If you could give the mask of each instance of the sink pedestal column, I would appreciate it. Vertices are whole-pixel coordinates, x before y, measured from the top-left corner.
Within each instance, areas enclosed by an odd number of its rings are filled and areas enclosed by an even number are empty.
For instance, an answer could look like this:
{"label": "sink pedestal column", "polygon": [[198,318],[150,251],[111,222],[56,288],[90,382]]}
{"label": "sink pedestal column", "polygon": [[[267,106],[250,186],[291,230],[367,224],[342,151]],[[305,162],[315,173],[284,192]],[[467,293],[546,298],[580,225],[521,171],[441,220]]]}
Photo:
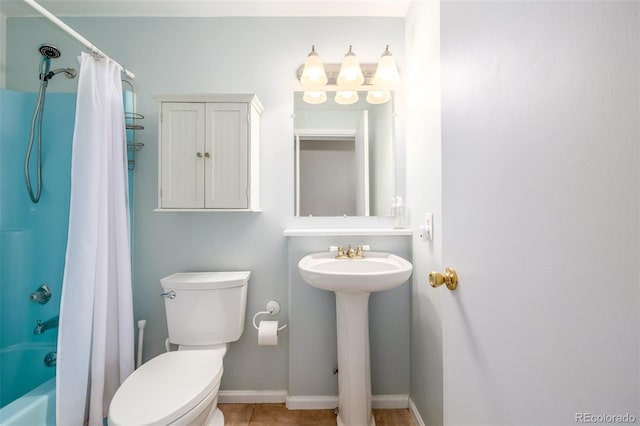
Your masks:
{"label": "sink pedestal column", "polygon": [[339,414],[337,420],[338,426],[375,426],[375,421],[372,414],[371,398],[368,314],[368,301],[370,293],[353,294],[340,292],[336,292],[337,335],[339,402]]}

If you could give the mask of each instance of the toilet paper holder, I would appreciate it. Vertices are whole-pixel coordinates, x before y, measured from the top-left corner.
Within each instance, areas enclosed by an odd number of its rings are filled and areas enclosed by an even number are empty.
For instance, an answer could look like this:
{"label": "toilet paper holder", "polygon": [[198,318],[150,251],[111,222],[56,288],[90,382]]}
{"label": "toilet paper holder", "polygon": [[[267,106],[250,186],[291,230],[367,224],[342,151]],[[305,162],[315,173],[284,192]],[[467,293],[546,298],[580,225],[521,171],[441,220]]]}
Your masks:
{"label": "toilet paper holder", "polygon": [[[254,315],[252,323],[255,329],[259,331],[259,327],[256,324],[256,319],[259,315],[263,315],[267,314],[273,316],[277,315],[280,311],[280,304],[276,301],[269,301],[266,306],[266,311],[262,311],[258,312]],[[286,324],[278,328],[278,332],[279,331],[287,327],[287,324]]]}

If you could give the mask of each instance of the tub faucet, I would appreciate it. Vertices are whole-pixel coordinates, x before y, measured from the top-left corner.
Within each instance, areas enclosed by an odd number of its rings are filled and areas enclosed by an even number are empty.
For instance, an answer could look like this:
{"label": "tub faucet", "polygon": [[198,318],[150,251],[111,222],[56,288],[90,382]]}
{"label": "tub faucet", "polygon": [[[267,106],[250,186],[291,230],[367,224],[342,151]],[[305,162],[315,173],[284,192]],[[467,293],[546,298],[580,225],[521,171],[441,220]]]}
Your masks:
{"label": "tub faucet", "polygon": [[32,302],[36,302],[40,304],[46,304],[51,298],[52,293],[48,285],[45,283],[40,286],[40,287],[30,294],[30,299]]}
{"label": "tub faucet", "polygon": [[59,327],[58,326],[59,316],[55,316],[44,322],[40,320],[38,320],[33,332],[33,333],[37,335],[42,334],[47,330]]}

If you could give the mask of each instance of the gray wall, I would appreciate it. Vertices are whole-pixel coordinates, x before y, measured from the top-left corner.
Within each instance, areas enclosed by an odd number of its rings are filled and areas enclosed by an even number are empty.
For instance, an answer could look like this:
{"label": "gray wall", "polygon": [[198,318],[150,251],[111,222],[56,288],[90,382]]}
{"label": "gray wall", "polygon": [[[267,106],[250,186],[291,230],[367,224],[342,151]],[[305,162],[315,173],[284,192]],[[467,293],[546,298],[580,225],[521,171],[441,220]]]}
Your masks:
{"label": "gray wall", "polygon": [[[304,226],[317,224],[319,220],[293,220],[293,90],[298,89],[296,71],[314,43],[324,62],[339,62],[351,43],[361,62],[377,62],[386,44],[390,44],[397,61],[402,65],[404,45],[404,19],[396,18],[64,18],[67,23],[135,73],[138,111],[146,116],[138,139],[147,145],[137,156],[135,191],[134,292],[135,318],[147,318],[144,359],[162,353],[166,330],[163,302],[159,295],[159,278],[177,271],[226,270],[250,269],[252,273],[248,294],[247,321],[271,299],[279,300],[284,308],[277,319],[288,322],[288,278],[286,241],[281,231],[289,225]],[[159,93],[256,93],[264,105],[261,132],[261,199],[264,212],[259,214],[212,213],[208,214],[153,213],[157,198],[157,147],[158,105],[150,96]],[[15,90],[37,91],[38,44],[52,42],[61,49],[63,56],[54,63],[58,66],[75,65],[81,46],[51,24],[39,18],[9,18],[7,25],[7,87]],[[243,337],[233,345],[225,361],[222,389],[286,389],[288,384],[289,346],[288,333],[284,333],[277,348],[257,346],[257,332],[247,323]],[[330,219],[322,223],[348,225],[385,226],[390,222],[377,218]],[[76,82],[58,78],[49,84],[50,91],[75,91]],[[396,375],[374,372],[375,383],[395,383]],[[315,336],[306,336],[306,346],[320,344]],[[333,329],[331,323],[323,323],[326,332]]]}
{"label": "gray wall", "polygon": [[[443,425],[443,375],[441,299],[446,291],[442,288],[432,289],[428,283],[428,273],[433,270],[441,271],[443,237],[442,226],[441,148],[440,77],[440,10],[438,2],[414,2],[407,15],[406,27],[407,85],[413,89],[407,93],[406,163],[407,181],[407,204],[410,225],[416,233],[412,243],[414,271],[412,278],[411,353],[411,398],[425,423],[429,425]],[[418,239],[417,232],[419,225],[424,223],[426,211],[434,214],[434,240],[426,243]]]}

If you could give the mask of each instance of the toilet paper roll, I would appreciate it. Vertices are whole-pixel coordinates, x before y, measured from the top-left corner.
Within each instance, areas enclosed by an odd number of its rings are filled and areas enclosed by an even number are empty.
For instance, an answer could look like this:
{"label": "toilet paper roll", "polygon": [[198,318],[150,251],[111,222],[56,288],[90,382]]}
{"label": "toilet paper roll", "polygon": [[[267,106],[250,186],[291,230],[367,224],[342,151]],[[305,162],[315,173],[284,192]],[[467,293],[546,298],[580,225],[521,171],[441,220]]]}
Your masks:
{"label": "toilet paper roll", "polygon": [[259,325],[258,334],[258,344],[263,345],[274,346],[278,344],[278,321],[260,321]]}

